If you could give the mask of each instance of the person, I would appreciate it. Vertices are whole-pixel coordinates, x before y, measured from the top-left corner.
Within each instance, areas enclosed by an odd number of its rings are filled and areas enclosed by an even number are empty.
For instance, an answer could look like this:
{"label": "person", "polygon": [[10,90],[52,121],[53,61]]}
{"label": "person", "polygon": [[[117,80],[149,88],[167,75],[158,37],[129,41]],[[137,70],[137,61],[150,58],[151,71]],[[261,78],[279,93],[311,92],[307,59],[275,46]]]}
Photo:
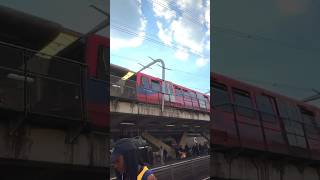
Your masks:
{"label": "person", "polygon": [[164,165],[164,150],[162,146],[160,146],[160,160],[162,165]]}
{"label": "person", "polygon": [[163,151],[164,158],[164,162],[166,162],[167,158],[167,150],[165,148]]}
{"label": "person", "polygon": [[121,139],[117,142],[116,143],[111,155],[111,161],[116,172],[117,179],[120,180],[156,180],[156,178],[152,170],[148,169],[148,167],[140,161],[138,150],[138,148],[130,139],[126,138],[125,139]]}
{"label": "person", "polygon": [[186,143],[185,147],[186,157],[189,157],[190,156],[189,151],[189,147]]}
{"label": "person", "polygon": [[180,159],[179,158],[179,150],[178,146],[175,146],[175,150],[176,160]]}

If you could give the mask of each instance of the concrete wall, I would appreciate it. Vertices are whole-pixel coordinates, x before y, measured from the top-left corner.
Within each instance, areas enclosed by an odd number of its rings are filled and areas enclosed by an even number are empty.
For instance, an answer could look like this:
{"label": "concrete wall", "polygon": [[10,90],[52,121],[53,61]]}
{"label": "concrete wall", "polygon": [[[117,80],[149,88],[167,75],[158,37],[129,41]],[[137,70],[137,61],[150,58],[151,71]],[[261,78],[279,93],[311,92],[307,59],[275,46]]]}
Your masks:
{"label": "concrete wall", "polygon": [[25,126],[19,131],[17,135],[9,135],[9,130],[7,124],[0,121],[0,158],[28,160],[55,163],[61,163],[71,165],[81,165],[99,167],[107,167],[109,160],[107,159],[109,150],[108,143],[108,139],[107,135],[93,133],[87,134],[81,134],[73,144],[67,142],[67,138],[69,133],[65,130],[54,129],[29,126]]}
{"label": "concrete wall", "polygon": [[227,179],[248,180],[319,180],[320,178],[319,172],[320,167],[312,167],[307,165],[299,164],[291,162],[284,162],[281,160],[270,160],[254,158],[238,157],[231,158],[230,156],[219,153],[214,153],[211,157],[211,177]]}
{"label": "concrete wall", "polygon": [[175,108],[165,107],[165,111],[161,113],[161,106],[146,104],[134,102],[126,102],[114,100],[113,99],[110,103],[110,112],[124,113],[135,114],[147,115],[156,116],[161,116],[177,118],[182,119],[188,119],[206,121],[210,122],[210,113],[205,113],[190,111],[177,109]]}

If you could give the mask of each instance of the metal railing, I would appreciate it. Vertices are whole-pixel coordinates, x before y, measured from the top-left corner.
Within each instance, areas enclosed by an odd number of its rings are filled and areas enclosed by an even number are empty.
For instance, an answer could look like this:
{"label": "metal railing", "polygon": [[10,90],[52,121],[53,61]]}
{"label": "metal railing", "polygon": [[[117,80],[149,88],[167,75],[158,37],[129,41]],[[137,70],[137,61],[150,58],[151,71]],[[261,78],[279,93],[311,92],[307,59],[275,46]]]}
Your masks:
{"label": "metal railing", "polygon": [[17,111],[21,111],[27,114],[33,113],[74,119],[78,120],[82,120],[86,119],[85,102],[85,94],[86,65],[82,63],[65,58],[56,56],[52,56],[33,50],[0,41],[0,107]]}
{"label": "metal railing", "polygon": [[[153,168],[151,168],[155,175],[158,180],[187,180],[191,179],[196,180],[200,180],[208,178],[210,175],[210,155],[206,155],[208,156],[202,156],[195,158],[182,161],[166,165]],[[110,180],[115,180],[116,178],[111,176]]]}
{"label": "metal railing", "polygon": [[181,108],[202,111],[210,112],[210,102],[206,102],[205,100],[183,95],[177,96],[167,93],[161,93],[161,87],[157,90],[140,86],[141,87],[137,87],[136,81],[131,80],[121,81],[121,77],[110,75],[110,96],[134,101],[138,101],[157,105],[161,105],[163,97],[165,100],[165,106],[168,106],[176,108]]}

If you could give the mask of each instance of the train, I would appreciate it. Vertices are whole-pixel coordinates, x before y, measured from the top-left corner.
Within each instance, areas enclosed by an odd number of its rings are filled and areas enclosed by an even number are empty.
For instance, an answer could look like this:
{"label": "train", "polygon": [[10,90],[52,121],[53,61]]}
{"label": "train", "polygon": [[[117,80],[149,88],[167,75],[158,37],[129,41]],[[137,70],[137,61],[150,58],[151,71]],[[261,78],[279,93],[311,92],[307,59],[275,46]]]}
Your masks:
{"label": "train", "polygon": [[211,94],[212,98],[211,105],[211,147],[217,151],[236,149],[246,150],[243,152],[257,152],[261,154],[279,155],[287,157],[318,161],[320,158],[320,109],[317,107],[255,86],[236,80],[220,74],[211,73]]}
{"label": "train", "polygon": [[[0,21],[3,26],[0,31],[0,55],[2,59],[0,62],[0,105],[1,109],[7,111],[22,112],[26,118],[34,120],[38,117],[48,117],[43,119],[52,119],[51,123],[66,124],[69,122],[85,122],[94,128],[105,130],[109,127],[108,71],[109,55],[110,42],[108,37],[95,34],[82,34],[66,28],[55,22],[50,21],[28,14],[4,6],[0,6]],[[49,120],[44,123],[50,124]],[[58,122],[61,118],[62,123]]]}
{"label": "train", "polygon": [[[162,98],[164,98],[164,102],[167,107],[178,108],[188,110],[192,110],[200,112],[209,113],[210,111],[210,96],[206,94],[190,89],[167,80],[163,83],[162,79],[139,72],[135,73],[128,69],[123,67],[112,64],[110,64],[110,75],[111,89],[110,95],[114,97],[133,100],[144,103],[161,105],[162,101]],[[129,72],[134,74],[128,79],[124,81],[120,79],[125,76]],[[166,92],[162,93],[162,86],[165,86],[165,91]],[[119,89],[123,88],[123,90]]]}
{"label": "train", "polygon": [[[54,117],[53,123],[60,121],[59,119],[67,119],[71,121],[62,120],[61,124],[68,122],[87,122],[93,128],[107,130],[109,126],[109,95],[114,87],[110,83],[116,78],[118,82],[130,70],[109,65],[110,55],[110,37],[94,34],[82,34],[66,28],[57,23],[46,20],[5,7],[0,6],[0,22],[6,26],[0,30],[0,56],[4,58],[0,63],[0,105],[1,109],[9,109],[21,112],[26,116],[37,116]],[[210,112],[210,97],[205,94],[198,92],[168,81],[164,83],[161,79],[140,72],[135,74],[125,82],[125,92],[130,92],[130,99],[150,104],[158,104],[164,97],[166,106],[206,112]],[[162,86],[165,86],[165,94],[161,93]],[[121,76],[113,76],[119,72]]]}

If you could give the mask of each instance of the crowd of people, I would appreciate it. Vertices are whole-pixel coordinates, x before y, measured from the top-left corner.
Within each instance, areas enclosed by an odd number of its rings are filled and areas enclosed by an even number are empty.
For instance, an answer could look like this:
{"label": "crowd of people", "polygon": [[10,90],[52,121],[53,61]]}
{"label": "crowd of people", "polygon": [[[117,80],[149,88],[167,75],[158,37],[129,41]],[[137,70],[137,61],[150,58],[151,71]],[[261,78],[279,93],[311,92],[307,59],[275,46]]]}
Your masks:
{"label": "crowd of people", "polygon": [[181,146],[176,145],[171,147],[175,150],[175,158],[171,158],[168,153],[166,149],[161,146],[158,151],[154,151],[153,154],[154,159],[153,164],[155,164],[159,163],[163,165],[169,161],[175,160],[179,160],[187,158],[200,156],[209,154],[209,145],[206,143],[201,144],[199,143],[194,143],[193,145],[189,147],[187,143],[184,147],[180,145]]}
{"label": "crowd of people", "polygon": [[190,148],[186,143],[185,147],[179,146],[180,147],[175,147],[176,158],[177,160],[186,158],[191,157],[199,156],[203,155],[207,155],[209,151],[209,147],[207,143],[199,144],[201,143],[194,143]]}

